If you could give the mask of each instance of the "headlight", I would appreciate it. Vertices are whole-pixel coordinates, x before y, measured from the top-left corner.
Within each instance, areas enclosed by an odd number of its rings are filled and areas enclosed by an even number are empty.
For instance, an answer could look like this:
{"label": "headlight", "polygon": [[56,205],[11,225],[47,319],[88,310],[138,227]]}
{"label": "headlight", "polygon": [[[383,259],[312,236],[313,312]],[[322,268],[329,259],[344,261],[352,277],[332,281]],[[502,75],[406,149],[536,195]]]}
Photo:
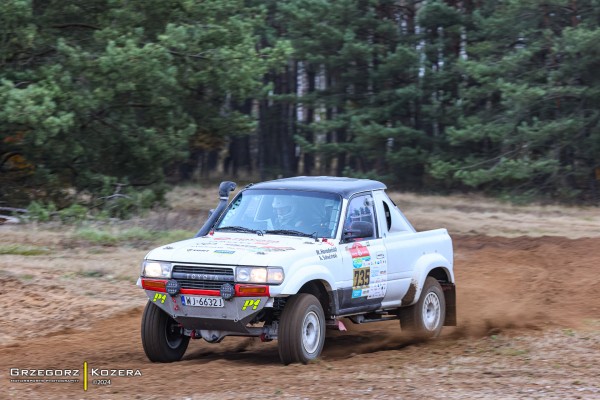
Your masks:
{"label": "headlight", "polygon": [[279,284],[283,283],[284,277],[284,273],[282,268],[269,268],[268,271],[268,283]]}
{"label": "headlight", "polygon": [[143,262],[142,275],[146,277],[159,278],[170,278],[171,276],[172,265],[171,263],[155,261],[149,261],[147,260]]}
{"label": "headlight", "polygon": [[274,268],[256,267],[238,267],[236,270],[236,281],[244,283],[256,283],[281,284],[284,279],[283,269],[278,267]]}

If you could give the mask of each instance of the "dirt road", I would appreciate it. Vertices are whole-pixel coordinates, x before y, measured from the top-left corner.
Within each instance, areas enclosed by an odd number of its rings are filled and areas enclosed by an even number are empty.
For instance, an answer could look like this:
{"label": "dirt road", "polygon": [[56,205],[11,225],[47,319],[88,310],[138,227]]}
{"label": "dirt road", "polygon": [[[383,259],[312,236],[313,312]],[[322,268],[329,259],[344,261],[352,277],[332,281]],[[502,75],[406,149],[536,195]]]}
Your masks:
{"label": "dirt road", "polygon": [[[191,343],[183,361],[172,364],[152,364],[147,361],[140,344],[139,325],[145,295],[132,285],[137,271],[120,274],[113,266],[144,254],[134,249],[74,250],[65,245],[51,256],[0,256],[1,301],[5,311],[0,320],[0,386],[0,398],[246,398],[250,397],[315,398],[600,398],[600,379],[598,373],[600,354],[600,273],[600,238],[522,237],[510,238],[477,236],[455,236],[456,266],[459,306],[459,328],[446,328],[441,339],[428,342],[413,342],[402,334],[397,323],[354,325],[348,322],[349,332],[329,332],[322,359],[308,365],[281,366],[275,344],[240,338],[228,338],[216,345],[199,340]],[[88,363],[89,389],[84,393],[82,379],[76,383],[10,383],[11,368],[30,369],[83,369],[84,360]],[[94,371],[99,374],[120,370],[140,371],[141,376],[93,376]],[[61,247],[60,234],[55,238],[44,239],[56,247]],[[87,266],[72,267],[83,258]],[[99,379],[110,380],[110,384],[97,385]],[[86,273],[101,270],[103,274]]]}

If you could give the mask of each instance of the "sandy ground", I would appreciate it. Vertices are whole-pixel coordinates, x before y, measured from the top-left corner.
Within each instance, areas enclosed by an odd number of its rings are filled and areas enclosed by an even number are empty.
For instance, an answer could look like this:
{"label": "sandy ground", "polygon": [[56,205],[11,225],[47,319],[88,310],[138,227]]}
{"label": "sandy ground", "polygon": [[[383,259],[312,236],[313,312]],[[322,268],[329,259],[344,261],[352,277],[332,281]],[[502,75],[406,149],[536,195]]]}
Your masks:
{"label": "sandy ground", "polygon": [[[220,344],[192,341],[183,361],[171,364],[153,364],[147,361],[141,345],[139,329],[145,295],[134,285],[143,256],[154,244],[146,243],[117,247],[96,245],[74,238],[73,227],[0,225],[0,245],[34,246],[48,250],[38,255],[0,254],[0,303],[4,305],[0,321],[0,398],[138,398],[211,399],[261,397],[278,398],[567,398],[600,399],[600,381],[598,370],[600,355],[600,273],[600,211],[596,209],[530,206],[517,207],[481,199],[424,197],[397,193],[393,198],[419,230],[446,225],[454,238],[458,299],[459,327],[445,329],[441,339],[419,343],[402,334],[397,321],[360,325],[347,324],[349,332],[329,332],[322,358],[308,365],[281,366],[275,344],[251,339],[227,338]],[[11,382],[11,368],[32,369],[82,369],[85,360],[91,370],[131,369],[141,371],[141,376],[106,377],[111,385],[94,385],[91,374],[89,390],[84,393],[81,379],[76,383],[35,383]],[[173,209],[128,224],[190,229],[209,204],[207,195],[197,202],[172,199]],[[175,199],[186,199],[190,188],[175,193]]]}

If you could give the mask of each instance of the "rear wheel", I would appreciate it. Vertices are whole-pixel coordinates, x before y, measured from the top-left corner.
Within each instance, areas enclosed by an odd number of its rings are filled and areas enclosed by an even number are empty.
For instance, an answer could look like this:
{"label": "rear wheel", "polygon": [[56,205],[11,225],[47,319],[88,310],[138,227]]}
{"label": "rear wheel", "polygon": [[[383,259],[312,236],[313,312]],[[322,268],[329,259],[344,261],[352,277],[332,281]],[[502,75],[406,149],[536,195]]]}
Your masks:
{"label": "rear wheel", "polygon": [[433,338],[440,335],[445,319],[445,298],[440,284],[434,277],[427,277],[420,297],[417,303],[411,306],[400,309],[400,321],[402,329],[418,337]]}
{"label": "rear wheel", "polygon": [[148,302],[143,313],[141,327],[141,334],[142,342],[145,353],[150,361],[157,362],[170,362],[179,361],[185,352],[189,343],[190,337],[183,334],[183,330],[175,320],[153,303]]}
{"label": "rear wheel", "polygon": [[282,313],[279,326],[278,343],[279,352],[282,363],[286,365],[297,362],[306,363],[317,358],[321,353],[325,339],[325,319],[323,309],[318,299],[311,294],[301,293],[289,299]]}

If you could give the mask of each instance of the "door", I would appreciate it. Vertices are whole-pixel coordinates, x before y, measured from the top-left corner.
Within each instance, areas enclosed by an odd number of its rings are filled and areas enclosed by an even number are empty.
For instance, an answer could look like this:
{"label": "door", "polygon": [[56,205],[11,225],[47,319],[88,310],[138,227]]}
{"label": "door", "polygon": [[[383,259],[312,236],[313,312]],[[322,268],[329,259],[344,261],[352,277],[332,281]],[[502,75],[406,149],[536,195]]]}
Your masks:
{"label": "door", "polygon": [[[343,272],[345,284],[338,293],[340,309],[340,314],[370,311],[380,309],[382,301],[386,294],[387,286],[387,255],[383,240],[379,235],[373,198],[370,192],[357,195],[350,199],[345,216],[342,236],[341,251],[343,262]],[[350,232],[350,235],[343,235]]]}

